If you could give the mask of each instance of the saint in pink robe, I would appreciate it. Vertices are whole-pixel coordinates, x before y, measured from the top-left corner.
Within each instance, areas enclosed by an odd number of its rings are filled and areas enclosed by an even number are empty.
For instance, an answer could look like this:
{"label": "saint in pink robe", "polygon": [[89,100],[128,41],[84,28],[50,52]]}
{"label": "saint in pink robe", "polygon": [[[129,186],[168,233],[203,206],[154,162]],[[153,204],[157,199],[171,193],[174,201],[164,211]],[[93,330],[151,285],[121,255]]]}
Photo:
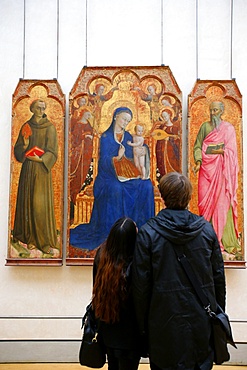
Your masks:
{"label": "saint in pink robe", "polygon": [[[238,174],[238,163],[235,128],[228,122],[221,121],[220,125],[208,134],[204,140],[202,146],[202,163],[199,174],[198,193],[198,204],[200,214],[209,221],[211,220],[221,245],[222,250],[224,249],[221,242],[222,237],[225,225],[226,225],[228,211],[232,206],[233,221],[236,234],[238,238],[237,221],[237,198]],[[218,144],[224,142],[224,155],[218,154],[206,154],[206,150],[209,144]]]}

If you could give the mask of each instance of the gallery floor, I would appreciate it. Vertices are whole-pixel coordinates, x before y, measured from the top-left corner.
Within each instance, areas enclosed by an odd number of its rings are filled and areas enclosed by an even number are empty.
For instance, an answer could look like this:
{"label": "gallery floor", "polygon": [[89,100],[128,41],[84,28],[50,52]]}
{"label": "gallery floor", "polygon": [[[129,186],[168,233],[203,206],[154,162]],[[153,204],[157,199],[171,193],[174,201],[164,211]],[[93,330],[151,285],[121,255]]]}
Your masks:
{"label": "gallery floor", "polygon": [[[45,363],[39,364],[41,363],[29,364],[19,364],[16,363],[12,364],[0,364],[0,370],[87,370],[91,369],[87,367],[83,367],[78,364],[74,364],[66,363],[67,364],[53,363],[49,364]],[[214,366],[213,370],[247,370],[247,366],[238,366],[223,365],[219,366]],[[149,364],[140,364],[139,369],[137,370],[149,370]],[[106,365],[101,369],[106,370],[107,370],[107,365]]]}

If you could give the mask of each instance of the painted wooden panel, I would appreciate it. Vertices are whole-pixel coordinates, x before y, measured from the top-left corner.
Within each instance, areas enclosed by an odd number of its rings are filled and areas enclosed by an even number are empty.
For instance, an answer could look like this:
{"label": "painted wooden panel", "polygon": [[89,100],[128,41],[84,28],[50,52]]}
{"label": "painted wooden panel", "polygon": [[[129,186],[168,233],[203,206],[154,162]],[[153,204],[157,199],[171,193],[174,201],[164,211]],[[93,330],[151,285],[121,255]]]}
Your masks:
{"label": "painted wooden panel", "polygon": [[[105,239],[116,219],[122,216],[129,216],[136,222],[139,227],[164,206],[158,190],[159,178],[166,173],[174,170],[181,171],[182,156],[181,129],[181,92],[168,66],[156,67],[91,67],[83,68],[70,94],[69,162],[69,199],[67,264],[92,264],[96,249]],[[136,148],[134,143],[139,140],[143,143],[142,147]],[[128,119],[127,125],[120,122],[120,117]],[[137,128],[142,132],[137,134]]]}
{"label": "painted wooden panel", "polygon": [[195,84],[188,100],[188,173],[194,187],[193,197],[190,205],[191,211],[202,215],[212,223],[218,237],[226,266],[244,267],[244,238],[243,231],[244,227],[243,214],[243,170],[242,147],[242,97],[235,80],[198,80]]}
{"label": "painted wooden panel", "polygon": [[12,106],[12,119],[11,172],[9,213],[9,229],[7,265],[62,265],[63,212],[64,170],[64,131],[65,99],[57,80],[20,80],[13,95]]}

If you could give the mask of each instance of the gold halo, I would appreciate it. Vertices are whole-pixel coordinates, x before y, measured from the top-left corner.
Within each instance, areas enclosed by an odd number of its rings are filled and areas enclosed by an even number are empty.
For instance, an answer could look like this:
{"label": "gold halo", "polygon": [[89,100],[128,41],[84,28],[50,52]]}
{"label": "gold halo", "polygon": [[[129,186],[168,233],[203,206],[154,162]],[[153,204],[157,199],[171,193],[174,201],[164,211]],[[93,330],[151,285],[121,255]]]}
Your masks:
{"label": "gold halo", "polygon": [[96,85],[102,85],[106,88],[105,89],[106,94],[112,87],[112,86],[109,80],[103,77],[101,77],[93,80],[89,85],[89,91],[92,96],[95,92],[95,89]]}
{"label": "gold halo", "polygon": [[172,105],[175,104],[176,100],[175,97],[168,95],[162,95],[159,100],[160,103],[163,107],[164,105],[163,106],[162,101],[163,99],[167,100],[171,100],[170,104]]}
{"label": "gold halo", "polygon": [[162,113],[165,112],[167,112],[170,116],[171,120],[173,120],[175,116],[175,114],[174,110],[168,107],[167,107],[163,109],[162,109],[160,113],[160,117],[163,122],[163,120]]}
{"label": "gold halo", "polygon": [[152,85],[156,88],[155,89],[156,94],[160,94],[162,90],[162,85],[161,83],[157,78],[153,77],[154,78],[149,77],[148,78],[144,78],[141,82],[142,90],[148,93],[148,90],[147,90],[150,85]]}
{"label": "gold halo", "polygon": [[80,98],[85,98],[86,102],[85,107],[88,103],[88,96],[85,94],[81,95],[80,95],[76,97],[74,97],[73,102],[74,103],[72,103],[75,108],[80,108],[79,103],[78,105],[78,100],[82,99]]}

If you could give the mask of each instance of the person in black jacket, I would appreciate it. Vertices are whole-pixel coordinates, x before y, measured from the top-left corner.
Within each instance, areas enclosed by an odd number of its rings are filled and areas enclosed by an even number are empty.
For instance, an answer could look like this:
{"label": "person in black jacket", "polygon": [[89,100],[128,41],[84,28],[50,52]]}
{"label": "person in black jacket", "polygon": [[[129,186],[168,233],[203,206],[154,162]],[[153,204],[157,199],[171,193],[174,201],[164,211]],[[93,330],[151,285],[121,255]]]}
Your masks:
{"label": "person in black jacket", "polygon": [[133,260],[132,280],[133,296],[140,333],[147,338],[151,370],[168,369],[190,370],[195,369],[207,370],[213,367],[213,350],[211,346],[211,330],[210,317],[200,302],[179,261],[175,249],[179,254],[185,254],[198,278],[200,284],[210,303],[212,310],[216,310],[216,302],[225,310],[225,296],[226,292],[225,283],[224,264],[217,236],[211,224],[202,217],[192,213],[186,208],[191,198],[192,186],[188,178],[178,172],[170,172],[160,179],[159,189],[166,208],[162,209],[157,216],[152,218],[139,230]]}
{"label": "person in black jacket", "polygon": [[136,224],[130,218],[124,217],[116,221],[112,227],[106,242],[101,245],[98,249],[94,260],[93,273],[93,298],[92,302],[95,316],[99,321],[99,334],[106,348],[109,370],[137,370],[139,365],[140,357],[140,341],[131,291],[131,268],[136,238],[137,230]]}

